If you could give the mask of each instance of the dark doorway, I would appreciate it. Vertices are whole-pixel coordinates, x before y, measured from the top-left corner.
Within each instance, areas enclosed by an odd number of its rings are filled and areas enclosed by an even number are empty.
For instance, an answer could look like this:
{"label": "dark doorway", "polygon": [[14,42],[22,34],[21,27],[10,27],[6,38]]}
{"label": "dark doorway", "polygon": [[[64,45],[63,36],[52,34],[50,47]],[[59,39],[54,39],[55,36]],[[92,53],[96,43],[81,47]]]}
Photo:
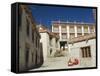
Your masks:
{"label": "dark doorway", "polygon": [[65,46],[67,43],[67,41],[61,41],[60,44],[60,50],[63,46],[63,50],[65,50]]}
{"label": "dark doorway", "polygon": [[50,56],[52,53],[52,49],[50,49]]}

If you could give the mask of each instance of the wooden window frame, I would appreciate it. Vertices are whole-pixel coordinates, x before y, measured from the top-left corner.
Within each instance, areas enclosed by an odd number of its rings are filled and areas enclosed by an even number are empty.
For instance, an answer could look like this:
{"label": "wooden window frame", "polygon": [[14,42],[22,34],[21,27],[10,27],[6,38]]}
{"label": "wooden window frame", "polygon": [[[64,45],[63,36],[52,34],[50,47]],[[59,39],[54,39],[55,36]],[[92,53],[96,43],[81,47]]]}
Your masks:
{"label": "wooden window frame", "polygon": [[82,58],[90,58],[91,56],[91,47],[89,46],[85,46],[87,47],[83,47],[81,48]]}

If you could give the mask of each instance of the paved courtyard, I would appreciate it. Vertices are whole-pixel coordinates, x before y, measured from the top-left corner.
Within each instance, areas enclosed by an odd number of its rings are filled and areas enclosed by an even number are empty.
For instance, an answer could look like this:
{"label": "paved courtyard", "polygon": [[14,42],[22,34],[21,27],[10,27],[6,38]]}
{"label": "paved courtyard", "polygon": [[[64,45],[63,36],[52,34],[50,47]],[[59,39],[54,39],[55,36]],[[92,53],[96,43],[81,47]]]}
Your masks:
{"label": "paved courtyard", "polygon": [[68,58],[66,57],[56,57],[54,58],[48,58],[40,68],[38,68],[30,70],[31,71],[40,70],[44,70],[57,69],[66,69],[71,68],[80,67],[77,65],[71,66],[69,67],[67,63],[68,62]]}

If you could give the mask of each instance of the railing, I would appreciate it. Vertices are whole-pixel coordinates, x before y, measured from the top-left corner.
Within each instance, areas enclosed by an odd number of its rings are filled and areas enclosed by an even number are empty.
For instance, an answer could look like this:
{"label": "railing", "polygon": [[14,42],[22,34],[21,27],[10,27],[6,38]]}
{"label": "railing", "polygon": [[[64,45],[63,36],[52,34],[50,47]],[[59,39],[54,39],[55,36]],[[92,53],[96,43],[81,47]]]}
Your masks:
{"label": "railing", "polygon": [[65,30],[61,30],[62,33],[67,33],[67,31]]}
{"label": "railing", "polygon": [[53,30],[53,32],[59,32],[59,30]]}
{"label": "railing", "polygon": [[84,33],[88,33],[88,31],[84,31]]}
{"label": "railing", "polygon": [[90,29],[90,32],[94,32],[94,29]]}
{"label": "railing", "polygon": [[82,31],[83,30],[79,29],[78,28],[77,33],[82,33]]}
{"label": "railing", "polygon": [[69,29],[70,34],[71,33],[75,33],[75,30],[73,29]]}

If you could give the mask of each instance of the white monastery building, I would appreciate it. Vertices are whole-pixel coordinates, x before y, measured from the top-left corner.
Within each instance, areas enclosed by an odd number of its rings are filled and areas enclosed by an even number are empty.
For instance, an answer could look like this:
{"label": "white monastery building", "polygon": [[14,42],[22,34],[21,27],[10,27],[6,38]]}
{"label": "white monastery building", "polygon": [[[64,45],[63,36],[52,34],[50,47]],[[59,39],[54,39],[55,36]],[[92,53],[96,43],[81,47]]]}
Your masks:
{"label": "white monastery building", "polygon": [[87,35],[93,33],[95,33],[95,24],[91,23],[84,23],[80,22],[82,23],[76,22],[68,22],[56,21],[52,21],[52,32],[58,35],[59,35],[60,39],[60,47],[63,48],[61,47],[66,48],[67,48],[68,43],[69,39],[76,37]]}
{"label": "white monastery building", "polygon": [[67,52],[66,55],[68,59],[73,58],[75,58],[79,60],[78,68],[79,66],[79,68],[84,67],[92,67],[90,66],[95,67],[96,65],[96,25],[93,23],[87,23],[71,22],[65,22],[57,21],[53,21],[52,24],[52,32],[58,35],[59,35],[60,39],[59,42],[60,40],[59,44],[60,42],[60,49]]}

